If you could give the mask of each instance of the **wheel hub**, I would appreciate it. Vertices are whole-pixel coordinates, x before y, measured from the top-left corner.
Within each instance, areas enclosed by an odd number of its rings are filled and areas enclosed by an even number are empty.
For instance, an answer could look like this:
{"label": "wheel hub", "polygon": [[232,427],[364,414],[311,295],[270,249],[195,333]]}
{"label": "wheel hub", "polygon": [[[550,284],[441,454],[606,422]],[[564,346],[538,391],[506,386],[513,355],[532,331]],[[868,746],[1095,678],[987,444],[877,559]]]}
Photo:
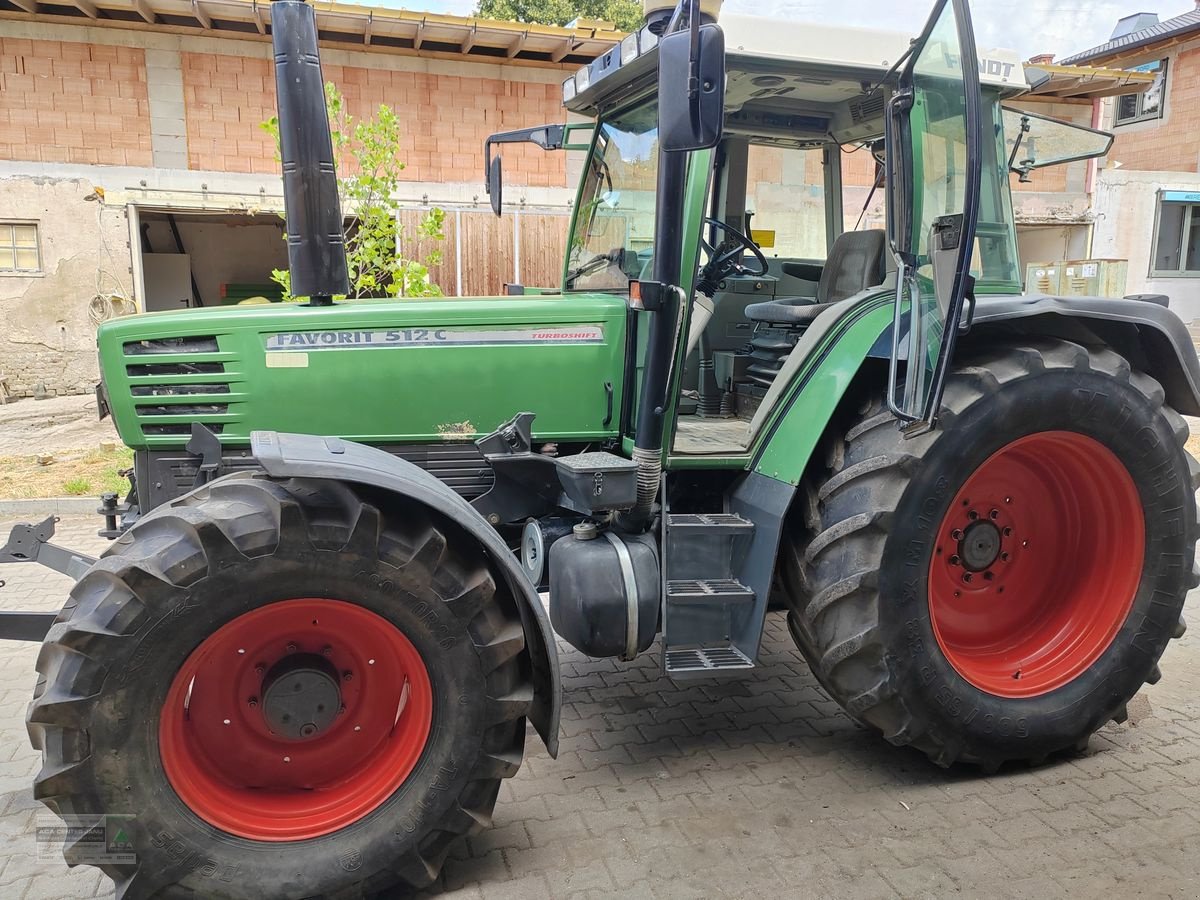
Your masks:
{"label": "wheel hub", "polygon": [[990,521],[977,521],[967,527],[959,544],[959,554],[964,568],[971,572],[982,572],[991,568],[1000,556],[1002,545],[1002,537],[1000,529]]}
{"label": "wheel hub", "polygon": [[391,797],[415,769],[432,727],[433,695],[429,673],[415,645],[392,622],[354,603],[325,599],[297,599],[270,603],[242,614],[215,630],[188,656],[171,683],[159,717],[159,745],[164,770],[176,794],[192,812],[221,831],[258,841],[305,840],[332,833],[358,821]]}
{"label": "wheel hub", "polygon": [[1010,698],[1039,696],[1071,683],[1104,653],[1128,617],[1141,576],[1145,541],[1144,514],[1137,488],[1124,465],[1106,445],[1075,432],[1051,431],[1025,436],[1000,449],[970,475],[952,500],[937,531],[929,573],[929,607],[933,633],[948,661],[966,681],[993,695]]}
{"label": "wheel hub", "polygon": [[291,740],[301,741],[317,737],[333,724],[341,707],[338,671],[321,655],[296,653],[286,657],[273,667],[264,678],[262,690],[262,713],[269,729],[275,734]]}

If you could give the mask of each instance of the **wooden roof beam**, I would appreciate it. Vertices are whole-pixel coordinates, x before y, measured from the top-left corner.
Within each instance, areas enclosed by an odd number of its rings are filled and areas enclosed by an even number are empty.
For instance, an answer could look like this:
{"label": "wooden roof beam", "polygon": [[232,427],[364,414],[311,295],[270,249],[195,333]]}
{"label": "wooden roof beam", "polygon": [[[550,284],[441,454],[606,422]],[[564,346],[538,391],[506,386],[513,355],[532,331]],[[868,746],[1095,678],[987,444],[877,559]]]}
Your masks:
{"label": "wooden roof beam", "polygon": [[370,46],[373,38],[373,10],[368,13],[367,21],[364,28],[363,38],[365,46]]}
{"label": "wooden roof beam", "polygon": [[38,10],[38,2],[35,0],[10,0],[13,4],[23,11],[35,15]]}
{"label": "wooden roof beam", "polygon": [[89,0],[72,0],[75,6],[91,19],[99,19],[99,13],[97,7]]}
{"label": "wooden roof beam", "polygon": [[198,0],[192,0],[193,16],[205,30],[212,30],[213,27],[211,18],[204,10]]}
{"label": "wooden roof beam", "polygon": [[515,41],[509,46],[506,52],[507,58],[512,59],[516,57],[524,48],[528,38],[529,32],[527,31],[519,35]]}
{"label": "wooden roof beam", "polygon": [[476,45],[478,34],[478,24],[473,24],[467,36],[460,45],[459,52],[465,55],[470,53]]}
{"label": "wooden roof beam", "polygon": [[156,15],[146,0],[133,0],[133,4],[134,8],[148,24],[155,24],[157,20]]}
{"label": "wooden roof beam", "polygon": [[552,52],[551,57],[552,61],[556,63],[560,63],[577,48],[582,44],[573,36],[564,39],[562,43]]}
{"label": "wooden roof beam", "polygon": [[258,32],[264,36],[266,33],[266,26],[258,0],[254,0],[252,7],[253,16]]}
{"label": "wooden roof beam", "polygon": [[425,33],[425,20],[423,19],[418,23],[417,23],[413,39],[413,49],[419,51],[423,45]]}

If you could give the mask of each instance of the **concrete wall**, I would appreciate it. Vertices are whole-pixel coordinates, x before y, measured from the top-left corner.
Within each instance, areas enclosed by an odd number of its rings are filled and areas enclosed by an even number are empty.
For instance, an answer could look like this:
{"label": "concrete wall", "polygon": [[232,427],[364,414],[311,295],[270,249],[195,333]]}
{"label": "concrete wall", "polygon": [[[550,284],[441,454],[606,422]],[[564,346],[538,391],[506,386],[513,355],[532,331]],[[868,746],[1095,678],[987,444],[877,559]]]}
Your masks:
{"label": "concrete wall", "polygon": [[94,189],[90,178],[34,179],[4,177],[0,172],[0,209],[3,215],[39,222],[43,273],[35,275],[0,274],[0,376],[7,397],[41,394],[86,393],[94,388],[98,377],[94,343],[97,322],[116,312],[132,310],[132,287],[129,271],[128,231],[124,209],[82,200]]}
{"label": "concrete wall", "polygon": [[1171,306],[1186,323],[1200,319],[1200,278],[1151,278],[1149,274],[1153,250],[1152,244],[1159,190],[1200,191],[1200,174],[1172,172],[1146,172],[1109,168],[1101,171],[1096,190],[1096,223],[1092,255],[1097,258],[1121,258],[1129,260],[1129,277],[1127,289],[1129,293],[1161,293],[1171,297]]}

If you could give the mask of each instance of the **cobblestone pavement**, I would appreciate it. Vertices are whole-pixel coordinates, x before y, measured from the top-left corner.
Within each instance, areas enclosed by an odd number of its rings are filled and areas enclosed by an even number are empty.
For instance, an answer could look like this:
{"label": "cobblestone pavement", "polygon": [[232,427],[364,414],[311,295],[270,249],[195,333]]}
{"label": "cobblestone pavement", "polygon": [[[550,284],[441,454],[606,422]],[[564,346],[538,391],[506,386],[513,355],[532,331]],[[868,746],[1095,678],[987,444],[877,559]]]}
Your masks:
{"label": "cobblestone pavement", "polygon": [[[503,785],[492,829],[470,839],[447,862],[438,896],[459,898],[944,897],[1050,898],[1076,896],[1196,897],[1200,894],[1200,618],[1192,608],[1193,628],[1163,658],[1164,681],[1135,698],[1127,725],[1103,728],[1085,756],[1034,769],[1019,766],[990,777],[934,767],[914,752],[897,750],[854,724],[820,690],[793,646],[781,615],[771,614],[761,667],[749,680],[678,687],[660,677],[653,653],[630,666],[590,660],[562,646],[565,692],[562,753],[552,761],[532,735],[522,773]],[[0,645],[0,897],[16,899],[111,896],[111,885],[92,869],[69,870],[57,859],[38,859],[32,830],[38,810],[28,787],[40,761],[26,741],[23,718],[34,678],[35,645]],[[67,580],[34,566],[4,566],[3,608],[56,608],[67,590]],[[59,526],[63,544],[98,549],[91,521],[70,520]]]}

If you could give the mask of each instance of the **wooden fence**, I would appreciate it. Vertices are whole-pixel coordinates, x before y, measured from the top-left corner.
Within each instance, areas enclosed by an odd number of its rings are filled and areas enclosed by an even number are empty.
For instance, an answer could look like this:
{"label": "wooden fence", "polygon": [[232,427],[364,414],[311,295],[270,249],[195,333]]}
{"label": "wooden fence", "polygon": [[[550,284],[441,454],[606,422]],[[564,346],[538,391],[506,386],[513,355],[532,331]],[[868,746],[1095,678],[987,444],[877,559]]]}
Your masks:
{"label": "wooden fence", "polygon": [[570,221],[568,211],[508,211],[499,219],[488,208],[445,209],[444,240],[439,242],[415,240],[418,225],[427,209],[404,209],[401,214],[402,233],[409,238],[400,251],[407,257],[425,258],[434,247],[442,252],[441,264],[431,268],[431,279],[450,296],[487,296],[503,294],[505,284],[516,283],[540,287],[559,287]]}

